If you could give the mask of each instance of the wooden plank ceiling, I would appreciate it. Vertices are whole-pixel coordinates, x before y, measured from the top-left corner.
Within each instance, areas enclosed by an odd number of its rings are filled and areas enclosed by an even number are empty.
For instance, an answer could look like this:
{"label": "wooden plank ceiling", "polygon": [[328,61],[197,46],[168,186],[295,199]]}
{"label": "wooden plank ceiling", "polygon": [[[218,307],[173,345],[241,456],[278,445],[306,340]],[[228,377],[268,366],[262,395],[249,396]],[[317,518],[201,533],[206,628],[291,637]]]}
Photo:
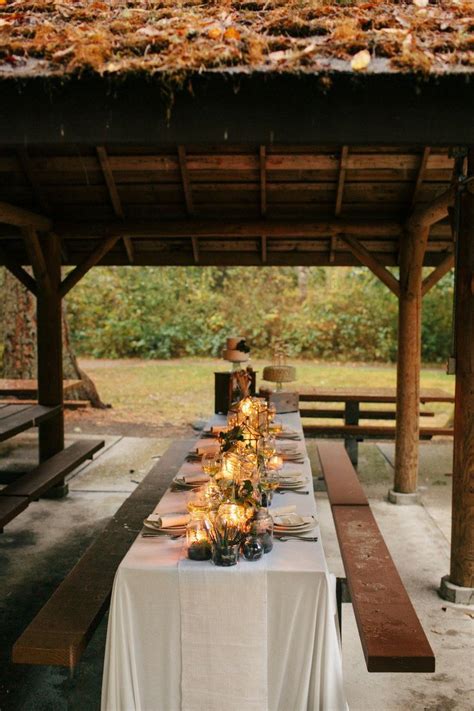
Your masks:
{"label": "wooden plank ceiling", "polygon": [[[453,173],[453,161],[447,149],[423,147],[305,146],[176,146],[172,148],[95,146],[77,148],[65,145],[60,147],[0,148],[0,201],[49,217],[62,243],[64,264],[79,264],[107,238],[119,233],[120,237],[102,259],[101,264],[126,265],[194,264],[241,265],[354,265],[360,263],[349,245],[353,236],[384,265],[397,265],[402,226],[414,206],[426,204],[448,189]],[[452,250],[452,236],[447,221],[432,226],[425,265],[439,265]],[[5,254],[23,265],[30,263],[19,228],[0,224],[0,263],[6,263]]]}

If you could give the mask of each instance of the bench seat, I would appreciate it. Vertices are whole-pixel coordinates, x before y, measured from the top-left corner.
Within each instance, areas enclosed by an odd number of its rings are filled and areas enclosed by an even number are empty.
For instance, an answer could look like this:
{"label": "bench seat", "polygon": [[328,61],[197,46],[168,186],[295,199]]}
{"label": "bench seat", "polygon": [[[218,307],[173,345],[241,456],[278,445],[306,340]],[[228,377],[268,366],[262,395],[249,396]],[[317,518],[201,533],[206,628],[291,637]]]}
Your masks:
{"label": "bench seat", "polygon": [[[303,429],[305,434],[316,436],[343,437],[351,437],[363,439],[368,438],[393,439],[395,436],[396,428],[392,426],[360,425],[324,425],[304,424]],[[453,428],[443,427],[421,427],[419,433],[421,439],[430,439],[435,436],[453,436],[454,432]]]}
{"label": "bench seat", "polygon": [[52,407],[37,405],[33,406],[13,405],[8,405],[0,410],[0,442],[4,441],[53,417],[61,412],[62,406],[52,406]]}
{"label": "bench seat", "polygon": [[0,492],[0,498],[10,496],[26,496],[31,501],[38,498],[86,460],[92,458],[94,454],[104,446],[104,440],[79,440],[47,460],[31,471],[11,483]]}
{"label": "bench seat", "polygon": [[12,520],[19,514],[26,509],[29,504],[29,500],[28,497],[22,496],[16,496],[12,497],[0,497],[0,533],[3,532],[3,527]]}
{"label": "bench seat", "polygon": [[337,505],[332,507],[333,516],[355,616],[367,666],[368,672],[413,672],[430,673],[435,671],[435,660],[433,652],[385,543],[369,506],[355,506]]}
{"label": "bench seat", "polygon": [[184,461],[195,440],[182,440],[173,443],[131,495],[125,501],[99,536],[88,549],[16,642],[12,653],[13,663],[59,665],[74,668],[108,607],[116,570],[142,527],[142,522],[153,510]]}
{"label": "bench seat", "polygon": [[416,672],[429,673],[435,671],[435,657],[379,529],[349,457],[342,443],[320,442],[317,447],[325,480],[351,599],[368,671],[373,672]]}

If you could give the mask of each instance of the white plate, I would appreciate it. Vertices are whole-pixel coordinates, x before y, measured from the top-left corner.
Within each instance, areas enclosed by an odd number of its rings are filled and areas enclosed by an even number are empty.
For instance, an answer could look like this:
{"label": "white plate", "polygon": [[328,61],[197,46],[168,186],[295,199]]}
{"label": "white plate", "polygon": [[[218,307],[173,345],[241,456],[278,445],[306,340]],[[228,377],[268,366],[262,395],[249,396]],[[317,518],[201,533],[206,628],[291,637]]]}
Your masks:
{"label": "white plate", "polygon": [[302,527],[296,528],[287,528],[275,527],[273,532],[277,535],[299,535],[310,532],[317,526],[316,521],[306,525]]}
{"label": "white plate", "polygon": [[274,523],[274,527],[277,528],[294,529],[303,527],[309,525],[315,525],[315,518],[312,516],[303,516],[299,514],[295,513],[289,513],[287,514],[282,514],[275,517]]}

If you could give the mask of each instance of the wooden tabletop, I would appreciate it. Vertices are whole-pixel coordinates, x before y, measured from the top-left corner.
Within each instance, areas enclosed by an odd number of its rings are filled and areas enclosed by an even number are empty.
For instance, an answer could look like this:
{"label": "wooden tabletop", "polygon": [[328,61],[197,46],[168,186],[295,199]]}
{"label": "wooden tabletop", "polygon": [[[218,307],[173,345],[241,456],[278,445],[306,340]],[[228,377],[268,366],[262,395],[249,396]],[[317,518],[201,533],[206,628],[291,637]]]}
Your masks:
{"label": "wooden tabletop", "polygon": [[[361,402],[396,403],[396,388],[309,388],[303,387],[299,389],[299,400],[304,401],[341,402]],[[439,388],[433,388],[420,390],[420,401],[424,403],[427,402],[445,402],[454,403],[454,396],[449,393]]]}
{"label": "wooden tabletop", "polygon": [[[38,386],[38,381],[35,379],[0,379],[0,395],[21,395],[27,397],[36,397]],[[64,393],[82,384],[80,380],[63,380],[63,387]]]}

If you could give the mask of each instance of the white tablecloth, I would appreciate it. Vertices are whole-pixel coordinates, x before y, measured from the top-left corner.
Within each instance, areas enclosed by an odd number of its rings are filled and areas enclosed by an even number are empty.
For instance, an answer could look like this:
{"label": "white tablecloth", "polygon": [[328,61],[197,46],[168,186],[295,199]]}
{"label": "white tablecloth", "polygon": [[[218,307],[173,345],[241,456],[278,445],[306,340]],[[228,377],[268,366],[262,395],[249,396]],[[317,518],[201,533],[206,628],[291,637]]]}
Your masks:
{"label": "white tablecloth", "polygon": [[[347,708],[342,679],[342,665],[335,613],[334,585],[328,573],[319,531],[317,527],[310,535],[320,536],[317,543],[275,542],[273,551],[254,563],[241,560],[234,568],[216,568],[209,562],[196,562],[187,560],[184,540],[138,537],[120,565],[116,575],[110,608],[102,694],[102,711],[336,711]],[[317,514],[314,496],[274,495],[274,506],[295,504],[301,514]],[[168,491],[156,508],[162,513],[184,510],[189,493]],[[304,470],[312,490],[310,461],[305,457],[305,464],[286,464],[287,470]],[[296,429],[301,429],[299,414],[280,415],[281,420]],[[304,441],[299,446],[306,455]]]}

